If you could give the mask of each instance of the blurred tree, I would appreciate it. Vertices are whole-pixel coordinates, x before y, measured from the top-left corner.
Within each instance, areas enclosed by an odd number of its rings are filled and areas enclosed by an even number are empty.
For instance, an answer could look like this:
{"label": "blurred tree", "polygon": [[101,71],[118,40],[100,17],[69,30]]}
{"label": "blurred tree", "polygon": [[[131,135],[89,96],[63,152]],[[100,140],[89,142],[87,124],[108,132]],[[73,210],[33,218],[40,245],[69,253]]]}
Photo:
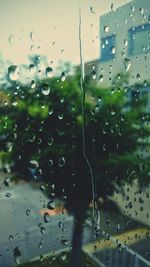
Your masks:
{"label": "blurred tree", "polygon": [[[103,89],[96,86],[87,78],[84,85],[86,94],[84,110],[85,114],[85,122],[84,126],[85,134],[85,140],[83,140],[82,130],[83,124],[81,94],[79,84],[79,72],[72,76],[68,76],[63,79],[59,77],[38,81],[35,88],[24,87],[20,87],[15,96],[10,91],[10,99],[11,103],[7,108],[7,118],[1,117],[2,124],[1,133],[6,134],[12,143],[12,149],[8,152],[13,160],[18,179],[23,178],[29,180],[32,176],[36,180],[40,179],[49,185],[47,192],[50,199],[57,197],[65,201],[67,209],[74,214],[75,220],[72,248],[72,267],[80,266],[80,259],[83,225],[89,204],[92,200],[92,180],[91,173],[87,159],[88,158],[94,173],[95,183],[97,190],[95,198],[102,197],[105,203],[107,203],[108,197],[112,195],[117,185],[121,188],[125,182],[131,182],[134,178],[138,179],[141,184],[148,183],[149,179],[149,162],[138,151],[144,140],[145,146],[148,146],[149,126],[143,123],[143,113],[141,108],[134,108],[129,111],[124,111],[125,99],[125,85],[116,84],[116,89],[108,88]],[[87,158],[83,155],[83,142],[85,142],[85,150]]]}

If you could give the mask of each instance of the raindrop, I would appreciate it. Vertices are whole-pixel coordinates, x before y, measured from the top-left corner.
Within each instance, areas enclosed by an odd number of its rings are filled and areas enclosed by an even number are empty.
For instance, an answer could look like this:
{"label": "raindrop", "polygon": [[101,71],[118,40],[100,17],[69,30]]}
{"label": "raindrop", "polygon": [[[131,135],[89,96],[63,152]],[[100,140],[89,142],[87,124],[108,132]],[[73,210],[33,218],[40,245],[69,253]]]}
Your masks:
{"label": "raindrop", "polygon": [[4,195],[8,198],[11,197],[11,193],[9,192]]}
{"label": "raindrop", "polygon": [[53,137],[49,137],[51,138],[48,138],[48,145],[51,146],[52,145],[54,141]]}
{"label": "raindrop", "polygon": [[48,84],[43,84],[42,87],[41,91],[44,96],[45,94],[45,96],[49,95],[50,91],[50,88]]}
{"label": "raindrop", "polygon": [[12,241],[13,240],[13,236],[11,234],[9,237],[9,241]]}
{"label": "raindrop", "polygon": [[50,219],[49,215],[46,211],[44,214],[44,219],[45,223],[48,223]]}
{"label": "raindrop", "polygon": [[59,160],[58,165],[60,166],[58,167],[63,167],[65,164],[65,158],[64,157],[60,157]]}
{"label": "raindrop", "polygon": [[131,6],[132,13],[133,12],[135,11],[135,7],[133,6]]}
{"label": "raindrop", "polygon": [[140,80],[141,78],[139,72],[136,76],[137,80]]}
{"label": "raindrop", "polygon": [[103,77],[102,73],[99,77],[99,81],[102,82],[103,81]]}
{"label": "raindrop", "polygon": [[114,54],[115,54],[116,50],[114,46],[112,46],[111,49],[111,53]]}
{"label": "raindrop", "polygon": [[139,8],[140,13],[143,14],[144,12],[144,8]]}
{"label": "raindrop", "polygon": [[26,211],[26,215],[29,216],[30,214],[30,210],[28,208]]}
{"label": "raindrop", "polygon": [[12,65],[8,67],[8,76],[11,81],[15,81],[18,80],[19,76],[19,70],[18,66],[14,65]]}
{"label": "raindrop", "polygon": [[124,58],[123,64],[124,62],[125,71],[128,72],[131,66],[131,62],[130,59],[126,58]]}
{"label": "raindrop", "polygon": [[93,70],[91,74],[92,78],[95,79],[96,79],[96,72]]}
{"label": "raindrop", "polygon": [[62,113],[59,113],[58,116],[59,120],[62,120],[64,116]]}
{"label": "raindrop", "polygon": [[127,39],[124,39],[124,44],[127,48],[128,43]]}
{"label": "raindrop", "polygon": [[13,251],[14,256],[15,258],[16,264],[20,264],[21,262],[22,256],[20,251],[18,247],[16,247]]}
{"label": "raindrop", "polygon": [[61,254],[60,258],[63,263],[66,262],[67,258],[67,253],[65,252]]}
{"label": "raindrop", "polygon": [[36,86],[36,83],[33,79],[31,82],[31,87],[33,90]]}
{"label": "raindrop", "polygon": [[51,159],[49,159],[48,163],[49,167],[52,167],[53,165],[53,160]]}
{"label": "raindrop", "polygon": [[53,113],[53,111],[52,107],[49,111],[49,115],[52,115]]}
{"label": "raindrop", "polygon": [[113,11],[114,7],[114,3],[111,3],[111,11]]}
{"label": "raindrop", "polygon": [[65,72],[62,72],[61,75],[61,80],[63,83],[66,79],[66,77]]}
{"label": "raindrop", "polygon": [[34,74],[36,70],[36,68],[34,64],[30,64],[29,67],[29,72],[32,74]]}
{"label": "raindrop", "polygon": [[46,76],[50,78],[51,77],[53,76],[53,69],[51,67],[47,67],[45,71]]}
{"label": "raindrop", "polygon": [[37,160],[30,160],[29,163],[31,168],[38,168],[39,166],[39,164]]}
{"label": "raindrop", "polygon": [[47,204],[47,208],[51,210],[55,209],[56,205],[55,201],[54,200],[50,200]]}
{"label": "raindrop", "polygon": [[69,245],[69,240],[64,238],[65,237],[62,237],[61,242],[62,244],[66,246]]}
{"label": "raindrop", "polygon": [[31,41],[34,41],[34,32],[32,30],[30,33],[30,37]]}
{"label": "raindrop", "polygon": [[12,34],[11,34],[8,39],[10,46],[12,44],[14,39],[14,35]]}
{"label": "raindrop", "polygon": [[113,108],[111,111],[111,115],[114,116],[116,112],[115,111]]}
{"label": "raindrop", "polygon": [[4,181],[4,185],[6,186],[10,186],[12,182],[11,178],[10,177],[6,177]]}
{"label": "raindrop", "polygon": [[109,31],[109,27],[108,26],[104,26],[104,30],[107,34]]}

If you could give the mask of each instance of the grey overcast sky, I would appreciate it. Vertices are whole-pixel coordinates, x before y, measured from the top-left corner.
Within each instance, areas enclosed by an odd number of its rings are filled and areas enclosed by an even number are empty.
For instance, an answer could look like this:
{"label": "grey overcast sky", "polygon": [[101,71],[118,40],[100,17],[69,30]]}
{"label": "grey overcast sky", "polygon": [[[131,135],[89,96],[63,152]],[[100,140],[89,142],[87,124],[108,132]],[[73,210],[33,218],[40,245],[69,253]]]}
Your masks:
{"label": "grey overcast sky", "polygon": [[85,61],[97,58],[99,55],[99,17],[103,14],[111,11],[111,5],[113,2],[114,9],[131,1],[129,0],[54,0],[0,0],[0,53],[4,59],[7,59],[11,61],[15,64],[23,63],[27,63],[27,55],[35,53],[45,55],[48,57],[49,62],[53,61],[55,66],[59,60],[66,61],[70,61],[73,63],[79,63],[79,47],[78,36],[79,14],[79,7],[81,7],[82,13],[82,33],[84,57]]}

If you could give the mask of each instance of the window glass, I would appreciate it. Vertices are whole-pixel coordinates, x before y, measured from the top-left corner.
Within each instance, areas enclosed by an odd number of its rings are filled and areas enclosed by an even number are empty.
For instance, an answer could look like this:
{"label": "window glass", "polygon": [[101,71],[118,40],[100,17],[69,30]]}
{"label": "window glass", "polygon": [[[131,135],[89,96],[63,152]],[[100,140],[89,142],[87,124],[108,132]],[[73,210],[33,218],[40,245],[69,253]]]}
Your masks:
{"label": "window glass", "polygon": [[104,61],[111,60],[115,58],[115,35],[111,35],[113,36],[109,36],[101,39],[101,60]]}
{"label": "window glass", "polygon": [[150,267],[150,80],[149,71],[150,67],[149,28],[150,0],[107,0],[103,1],[37,0],[10,0],[0,0],[0,144],[0,267],[146,267]]}
{"label": "window glass", "polygon": [[145,53],[149,51],[150,49],[150,24],[145,24],[147,25],[140,26],[134,29],[129,30],[129,54],[133,54],[137,55],[141,53]]}

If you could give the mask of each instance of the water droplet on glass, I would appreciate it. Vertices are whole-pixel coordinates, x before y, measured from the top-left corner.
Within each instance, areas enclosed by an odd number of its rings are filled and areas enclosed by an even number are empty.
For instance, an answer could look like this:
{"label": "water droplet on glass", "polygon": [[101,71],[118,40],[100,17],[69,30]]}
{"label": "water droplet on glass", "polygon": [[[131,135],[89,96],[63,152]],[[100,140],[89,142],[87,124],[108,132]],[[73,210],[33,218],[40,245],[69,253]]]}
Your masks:
{"label": "water droplet on glass", "polygon": [[96,72],[93,70],[91,74],[92,78],[95,79],[96,79]]}
{"label": "water droplet on glass", "polygon": [[11,197],[11,193],[9,192],[8,192],[4,195],[8,198]]}
{"label": "water droplet on glass", "polygon": [[61,75],[61,80],[63,83],[66,79],[66,77],[65,72],[62,72]]}
{"label": "water droplet on glass", "polygon": [[30,214],[30,210],[28,208],[26,211],[26,215],[29,216]]}
{"label": "water droplet on glass", "polygon": [[50,86],[47,84],[43,84],[42,87],[41,91],[43,95],[47,96],[48,94],[49,96],[50,90]]}
{"label": "water droplet on glass", "polygon": [[55,201],[54,200],[50,200],[47,204],[47,208],[51,210],[55,209],[56,205]]}
{"label": "water droplet on glass", "polygon": [[53,165],[53,160],[51,159],[49,159],[48,163],[49,167],[52,167]]}
{"label": "water droplet on glass", "polygon": [[64,157],[60,157],[59,160],[58,165],[60,166],[58,167],[63,167],[65,164],[65,158]]}
{"label": "water droplet on glass", "polygon": [[59,113],[58,116],[59,120],[62,120],[64,116],[62,113]]}
{"label": "water droplet on glass", "polygon": [[12,182],[11,178],[10,177],[6,177],[4,181],[4,185],[6,186],[10,186]]}
{"label": "water droplet on glass", "polygon": [[36,86],[36,83],[33,79],[31,82],[31,87],[33,90]]}
{"label": "water droplet on glass", "polygon": [[36,68],[34,64],[30,64],[29,67],[29,72],[32,74],[34,74],[36,70]]}
{"label": "water droplet on glass", "polygon": [[50,219],[50,217],[48,213],[46,211],[44,214],[44,219],[45,223],[48,223]]}
{"label": "water droplet on glass", "polygon": [[125,71],[128,72],[131,66],[131,62],[130,59],[126,58],[125,57],[123,62],[124,62]]}
{"label": "water droplet on glass", "polygon": [[8,76],[11,81],[15,81],[18,80],[19,76],[19,70],[18,66],[14,65],[10,65],[12,66],[9,66],[8,71]]}
{"label": "water droplet on glass", "polygon": [[112,46],[111,49],[111,53],[114,54],[115,54],[116,50],[114,46]]}
{"label": "water droplet on glass", "polygon": [[11,234],[9,237],[9,241],[12,241],[13,240],[13,236]]}
{"label": "water droplet on glass", "polygon": [[104,30],[107,34],[109,31],[109,27],[108,26],[104,26]]}
{"label": "water droplet on glass", "polygon": [[61,243],[65,246],[69,245],[69,240],[64,238],[63,236],[61,239]]}
{"label": "water droplet on glass", "polygon": [[102,82],[103,80],[103,75],[100,75],[99,77],[99,81]]}
{"label": "water droplet on glass", "polygon": [[144,8],[139,8],[140,13],[143,14],[144,14]]}
{"label": "water droplet on glass", "polygon": [[12,44],[14,39],[14,35],[12,34],[11,34],[8,39],[10,46]]}
{"label": "water droplet on glass", "polygon": [[49,137],[48,140],[48,145],[51,146],[52,145],[54,141],[53,137]]}
{"label": "water droplet on glass", "polygon": [[136,76],[137,80],[140,80],[141,78],[139,72]]}
{"label": "water droplet on glass", "polygon": [[51,67],[47,67],[45,71],[46,76],[50,78],[51,77],[53,76],[53,69]]}
{"label": "water droplet on glass", "polygon": [[63,252],[60,257],[60,258],[63,263],[66,262],[67,258],[67,253],[65,252]]}
{"label": "water droplet on glass", "polygon": [[18,247],[16,247],[13,251],[14,256],[15,258],[16,264],[20,264],[21,262],[22,256],[20,251]]}
{"label": "water droplet on glass", "polygon": [[30,33],[30,37],[31,41],[34,41],[34,31],[31,31]]}
{"label": "water droplet on glass", "polygon": [[31,160],[29,161],[30,167],[34,168],[38,168],[39,166],[39,164],[37,160]]}

